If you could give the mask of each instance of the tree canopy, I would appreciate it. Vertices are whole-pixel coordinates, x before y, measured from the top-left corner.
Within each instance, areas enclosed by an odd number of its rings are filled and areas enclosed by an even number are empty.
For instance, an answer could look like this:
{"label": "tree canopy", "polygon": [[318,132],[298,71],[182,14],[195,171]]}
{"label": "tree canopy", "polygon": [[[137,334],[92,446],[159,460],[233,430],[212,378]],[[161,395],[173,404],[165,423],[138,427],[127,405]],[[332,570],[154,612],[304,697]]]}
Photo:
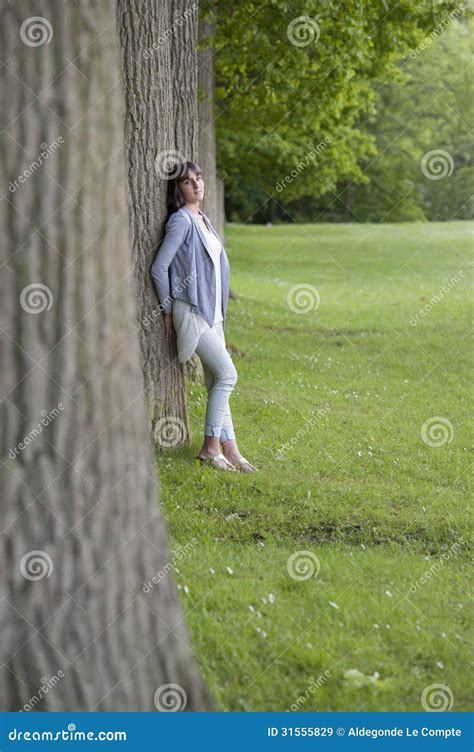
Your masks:
{"label": "tree canopy", "polygon": [[392,86],[407,80],[401,62],[420,47],[430,34],[452,17],[463,15],[459,5],[451,2],[372,0],[350,0],[344,3],[322,2],[287,2],[276,0],[262,3],[245,0],[237,4],[225,1],[204,0],[202,11],[215,18],[216,126],[218,169],[225,180],[227,218],[261,221],[273,218],[276,214],[291,220],[291,207],[298,207],[300,199],[321,197],[339,189],[342,183],[363,183],[368,181],[363,169],[377,155],[380,145],[372,124],[385,94],[378,93],[389,81]]}

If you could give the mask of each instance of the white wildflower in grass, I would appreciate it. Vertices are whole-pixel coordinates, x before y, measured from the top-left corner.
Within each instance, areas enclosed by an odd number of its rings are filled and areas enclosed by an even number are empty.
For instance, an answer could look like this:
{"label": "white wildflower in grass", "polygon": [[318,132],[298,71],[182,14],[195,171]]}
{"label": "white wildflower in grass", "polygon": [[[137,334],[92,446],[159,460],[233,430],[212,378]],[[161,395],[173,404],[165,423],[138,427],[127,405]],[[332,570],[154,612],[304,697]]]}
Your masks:
{"label": "white wildflower in grass", "polygon": [[366,675],[357,669],[349,669],[344,672],[344,683],[351,688],[358,689],[369,686],[377,686],[377,680],[380,676],[378,672],[374,672],[373,675]]}

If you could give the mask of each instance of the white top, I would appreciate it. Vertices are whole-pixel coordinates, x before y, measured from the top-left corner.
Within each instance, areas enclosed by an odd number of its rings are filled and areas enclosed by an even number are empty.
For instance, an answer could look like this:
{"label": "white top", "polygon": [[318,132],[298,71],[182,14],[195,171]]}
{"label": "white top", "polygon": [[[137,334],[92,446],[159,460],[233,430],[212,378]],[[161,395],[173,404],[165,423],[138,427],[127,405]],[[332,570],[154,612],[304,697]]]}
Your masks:
{"label": "white top", "polygon": [[222,310],[221,312],[222,302],[221,277],[220,258],[222,248],[220,240],[212,233],[205,232],[207,243],[207,247],[214,263],[216,278],[216,294],[215,309],[214,322],[223,321]]}
{"label": "white top", "polygon": [[[180,299],[174,299],[172,312],[173,316],[173,321],[177,336],[177,343],[178,359],[182,364],[194,354],[200,335],[208,326],[207,322],[199,315],[191,311],[191,304]],[[206,246],[213,261],[216,275],[216,297],[214,325],[222,326],[223,318],[221,309],[222,303],[220,256],[222,249],[220,241],[214,234],[203,230],[206,238]]]}

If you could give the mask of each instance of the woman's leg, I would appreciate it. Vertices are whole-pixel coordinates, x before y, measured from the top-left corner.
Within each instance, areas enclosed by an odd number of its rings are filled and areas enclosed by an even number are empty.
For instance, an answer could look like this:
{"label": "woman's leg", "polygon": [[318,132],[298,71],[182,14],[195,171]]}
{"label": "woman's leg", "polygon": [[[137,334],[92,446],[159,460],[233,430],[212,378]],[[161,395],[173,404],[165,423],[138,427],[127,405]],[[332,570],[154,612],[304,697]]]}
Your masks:
{"label": "woman's leg", "polygon": [[[231,440],[235,440],[235,433],[229,403],[225,412],[225,413],[220,436],[220,442]],[[204,380],[208,394],[214,385],[214,377],[212,372],[204,362],[203,364]]]}
{"label": "woman's leg", "polygon": [[[229,406],[228,409],[221,433],[220,442],[222,445],[222,450],[225,457],[232,462],[238,462],[242,455],[239,450],[237,444],[230,410]],[[225,335],[222,325],[218,325],[217,330],[220,338],[225,347]]]}
{"label": "woman's leg", "polygon": [[221,437],[235,438],[229,406],[229,398],[237,380],[237,372],[230,356],[225,346],[225,342],[222,335],[219,331],[221,327],[217,325],[206,330],[202,333],[195,350],[202,362],[208,395],[205,423],[205,448],[208,454],[216,454],[220,452],[220,443]]}
{"label": "woman's leg", "polygon": [[[215,436],[205,435],[204,444],[199,454],[202,458],[207,455],[214,456],[221,451],[220,444],[222,444],[222,452],[229,462],[238,465],[243,459],[236,442],[230,407],[227,401],[219,439]],[[206,361],[201,358],[204,373],[204,377],[209,399],[209,393],[214,389],[216,381],[215,371]],[[225,338],[222,324],[215,324],[211,331],[217,331],[218,336],[225,351],[228,355],[225,342]],[[240,468],[247,472],[255,470],[249,463],[244,465]]]}

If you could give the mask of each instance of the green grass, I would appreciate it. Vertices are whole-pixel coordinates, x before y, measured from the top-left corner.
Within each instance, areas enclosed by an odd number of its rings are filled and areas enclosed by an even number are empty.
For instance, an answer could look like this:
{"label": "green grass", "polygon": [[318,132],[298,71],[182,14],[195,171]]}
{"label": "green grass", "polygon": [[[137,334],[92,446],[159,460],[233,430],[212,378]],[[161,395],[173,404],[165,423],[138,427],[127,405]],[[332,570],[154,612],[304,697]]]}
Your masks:
{"label": "green grass", "polygon": [[[422,710],[421,693],[430,684],[446,684],[454,696],[453,710],[467,710],[470,681],[468,637],[468,481],[472,446],[469,421],[470,369],[472,364],[470,260],[472,223],[456,222],[447,224],[227,226],[226,247],[231,266],[231,287],[237,298],[229,301],[226,336],[239,376],[230,403],[241,452],[262,469],[256,474],[230,474],[197,467],[192,459],[201,445],[206,395],[203,383],[187,383],[193,440],[191,448],[171,450],[157,456],[162,505],[175,551],[188,544],[187,553],[173,560],[194,650],[220,710],[279,711],[297,707],[302,710]],[[305,314],[294,313],[287,304],[288,292],[297,284],[312,284],[318,291],[320,304]],[[307,550],[317,557],[318,571],[306,580],[295,580],[287,570],[289,556]],[[420,436],[424,422],[438,416],[448,421],[449,442],[430,447]],[[460,270],[464,275],[414,327],[409,321]],[[429,569],[428,581],[412,588]],[[354,669],[362,673],[355,679],[345,673]]]}

